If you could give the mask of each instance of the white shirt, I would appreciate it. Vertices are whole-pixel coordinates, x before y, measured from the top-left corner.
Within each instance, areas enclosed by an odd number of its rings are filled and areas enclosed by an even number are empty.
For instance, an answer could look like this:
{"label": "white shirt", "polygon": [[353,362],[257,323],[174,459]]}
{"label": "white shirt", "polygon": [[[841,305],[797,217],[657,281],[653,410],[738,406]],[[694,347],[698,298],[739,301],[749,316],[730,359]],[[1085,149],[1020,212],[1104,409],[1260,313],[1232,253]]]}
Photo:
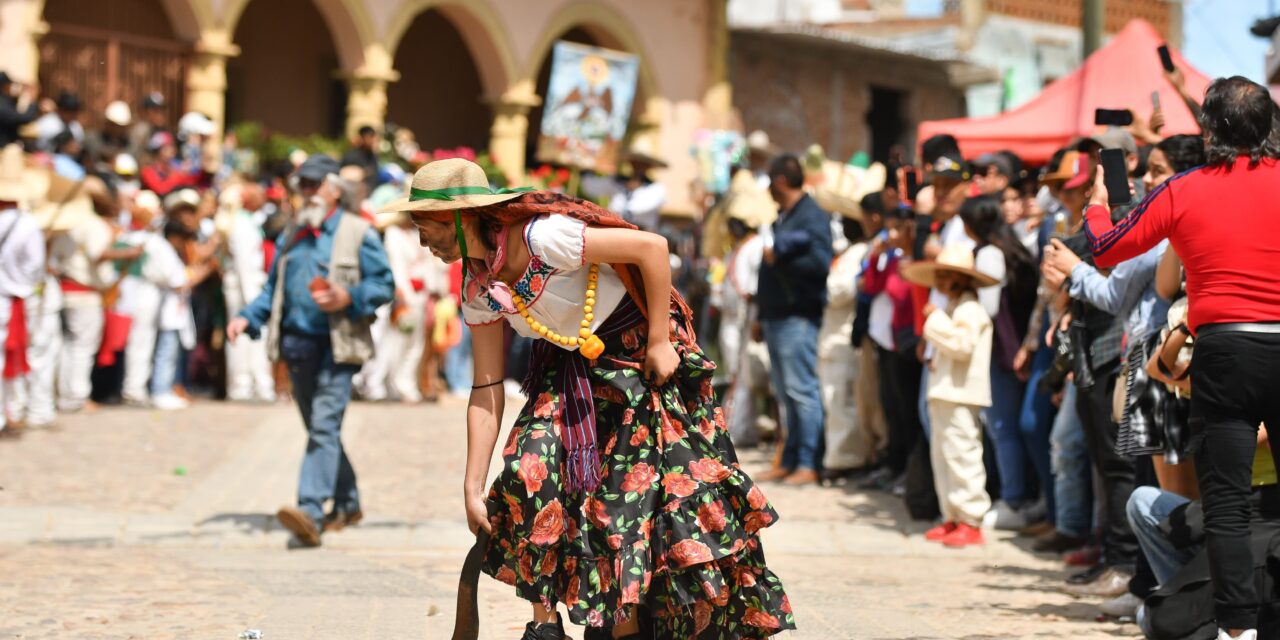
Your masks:
{"label": "white shirt", "polygon": [[65,130],[69,130],[77,141],[83,144],[85,139],[82,125],[77,120],[65,124],[56,112],[49,112],[37,119],[34,124],[36,134],[37,146],[42,149],[52,151],[51,147],[53,139]]}
{"label": "white shirt", "polygon": [[760,235],[754,235],[733,251],[727,259],[726,282],[723,291],[722,313],[726,320],[740,321],[745,313],[747,297],[756,295],[758,284],[758,276],[763,257],[764,242]]}
{"label": "white shirt", "polygon": [[0,296],[23,298],[30,296],[44,275],[45,249],[43,234],[32,216],[18,209],[0,210]]}
{"label": "white shirt", "polygon": [[829,358],[836,354],[839,347],[851,347],[850,342],[853,322],[855,317],[858,289],[858,278],[862,271],[862,263],[869,250],[869,244],[864,241],[850,246],[836,257],[827,279],[828,304],[825,309],[819,336],[819,358]]}
{"label": "white shirt", "polygon": [[116,277],[114,267],[110,261],[98,261],[102,254],[109,249],[113,241],[113,233],[111,227],[99,217],[95,216],[65,233],[56,235],[51,244],[51,261],[62,275],[78,283],[88,287],[101,290],[111,285]]}
{"label": "white shirt", "polygon": [[977,293],[979,301],[990,317],[994,318],[999,311],[1001,295],[1003,287],[1006,283],[1006,265],[1003,253],[997,246],[987,245],[977,251],[975,255],[975,269],[998,280],[998,284],[978,289]]}
{"label": "white shirt", "polygon": [[609,208],[613,211],[618,213],[626,220],[645,230],[653,230],[657,225],[661,208],[665,205],[667,198],[665,186],[657,182],[642,185],[633,191],[622,191],[614,195],[610,201]]}
{"label": "white shirt", "polygon": [[[894,310],[892,300],[887,292],[882,292],[873,297],[868,318],[868,335],[881,349],[890,350],[895,349],[892,323]],[[883,270],[889,257],[888,253],[883,253],[878,258],[878,269]]]}
{"label": "white shirt", "polygon": [[[526,301],[526,309],[532,318],[559,334],[577,337],[584,314],[582,310],[589,273],[585,263],[585,223],[565,215],[553,214],[532,219],[526,226],[523,235],[531,257],[528,268],[511,289]],[[519,313],[505,310],[484,291],[463,303],[463,316],[468,325],[477,326],[505,320],[521,335],[533,338],[542,337],[531,329]],[[594,332],[617,307],[627,293],[619,277],[609,264],[600,264],[596,300],[591,327]]]}
{"label": "white shirt", "polygon": [[442,296],[449,292],[448,275],[444,263],[430,253],[429,249],[422,247],[417,235],[413,230],[397,226],[389,226],[384,233],[384,244],[396,289],[405,295],[415,294],[414,280],[420,282],[422,286],[421,293]]}
{"label": "white shirt", "polygon": [[224,286],[239,288],[242,296],[242,300],[246,303],[256,298],[266,283],[267,275],[263,247],[264,234],[260,225],[256,220],[256,214],[245,210],[239,210],[234,216],[228,235],[228,259],[224,261]]}

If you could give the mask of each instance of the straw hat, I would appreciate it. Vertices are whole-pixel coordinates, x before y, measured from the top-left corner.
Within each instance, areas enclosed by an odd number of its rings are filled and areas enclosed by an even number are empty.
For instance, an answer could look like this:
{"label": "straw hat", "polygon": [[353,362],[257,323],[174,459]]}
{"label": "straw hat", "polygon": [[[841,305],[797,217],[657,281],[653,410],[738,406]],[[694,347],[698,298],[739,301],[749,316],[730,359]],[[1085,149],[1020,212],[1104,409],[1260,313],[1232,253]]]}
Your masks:
{"label": "straw hat", "polygon": [[758,187],[750,171],[740,170],[734,176],[725,199],[726,217],[739,220],[751,228],[757,229],[772,223],[778,216],[778,206],[767,192]]}
{"label": "straw hat", "polygon": [[813,196],[820,206],[829,211],[840,213],[843,217],[859,221],[863,220],[861,201],[867,195],[884,189],[887,178],[887,170],[882,163],[875,163],[865,169],[851,164],[828,161],[823,164],[823,179],[813,190]]}
{"label": "straw hat", "polygon": [[765,154],[774,154],[778,152],[778,147],[771,142],[769,135],[765,131],[757,129],[753,131],[747,136],[746,141],[749,151]]}
{"label": "straw hat", "polygon": [[31,194],[30,189],[24,178],[24,158],[22,147],[18,144],[9,144],[0,153],[0,201],[25,204]]}
{"label": "straw hat", "polygon": [[405,211],[438,220],[452,220],[454,211],[496,204],[519,197],[527,190],[492,189],[482,168],[473,162],[460,158],[452,158],[428,163],[416,171],[412,180],[408,196],[394,200],[381,208],[381,212]]}
{"label": "straw hat", "polygon": [[92,222],[98,219],[89,191],[84,181],[77,182],[55,174],[50,174],[46,193],[42,204],[34,209],[34,214],[41,229],[47,232],[57,232],[68,231],[78,226]]}
{"label": "straw hat", "polygon": [[999,280],[976,269],[974,256],[971,251],[961,246],[954,245],[943,249],[935,261],[930,262],[924,261],[913,262],[902,269],[902,276],[914,284],[935,288],[937,271],[947,271],[972,278],[976,287],[981,288],[998,284]]}

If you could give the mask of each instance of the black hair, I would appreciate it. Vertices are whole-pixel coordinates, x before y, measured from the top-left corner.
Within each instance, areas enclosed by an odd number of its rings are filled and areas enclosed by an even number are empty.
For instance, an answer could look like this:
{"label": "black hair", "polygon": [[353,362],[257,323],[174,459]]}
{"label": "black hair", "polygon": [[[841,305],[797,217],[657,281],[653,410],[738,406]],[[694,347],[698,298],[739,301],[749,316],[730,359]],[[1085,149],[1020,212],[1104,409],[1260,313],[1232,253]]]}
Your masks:
{"label": "black hair", "polygon": [[1156,145],[1164,154],[1168,163],[1175,173],[1181,173],[1205,164],[1206,160],[1206,151],[1204,141],[1201,136],[1185,135],[1174,135],[1166,138]]}
{"label": "black hair", "polygon": [[55,152],[62,152],[64,147],[75,140],[74,136],[70,130],[65,129],[51,139],[51,145]]}
{"label": "black hair", "polygon": [[983,195],[967,199],[961,206],[959,214],[964,224],[978,239],[979,246],[988,245],[996,246],[1003,254],[1006,265],[1006,276],[1012,285],[1024,285],[1028,283],[1015,282],[1019,274],[1028,273],[1028,269],[1034,270],[1035,260],[1019,239],[1013,229],[1005,222],[1000,195]]}
{"label": "black hair", "polygon": [[[931,165],[941,157],[959,150],[958,142],[955,137],[949,134],[939,134],[926,139],[921,145],[921,154],[924,164]],[[960,160],[957,152],[955,160]]]}
{"label": "black hair", "polygon": [[865,228],[862,222],[853,218],[841,217],[841,223],[844,236],[851,242],[858,242],[864,240],[866,236]]}
{"label": "black hair", "polygon": [[171,217],[165,222],[163,229],[163,235],[165,239],[177,238],[182,239],[190,239],[194,237],[194,234],[177,220]]}
{"label": "black hair", "polygon": [[358,135],[362,137],[368,135],[376,134],[378,132],[372,126],[368,125],[362,125],[358,130]]}
{"label": "black hair", "polygon": [[1198,122],[1206,135],[1206,148],[1207,165],[1215,167],[1230,167],[1239,155],[1249,155],[1252,167],[1265,158],[1280,159],[1280,149],[1274,135],[1277,107],[1267,89],[1241,76],[1216,79],[1207,90]]}
{"label": "black hair", "polygon": [[860,200],[860,207],[865,217],[873,214],[882,216],[886,214],[881,191],[877,191],[866,195]]}
{"label": "black hair", "polygon": [[771,161],[768,172],[769,178],[782,177],[787,186],[793,189],[800,189],[804,183],[804,173],[801,161],[795,154],[788,153],[777,156]]}

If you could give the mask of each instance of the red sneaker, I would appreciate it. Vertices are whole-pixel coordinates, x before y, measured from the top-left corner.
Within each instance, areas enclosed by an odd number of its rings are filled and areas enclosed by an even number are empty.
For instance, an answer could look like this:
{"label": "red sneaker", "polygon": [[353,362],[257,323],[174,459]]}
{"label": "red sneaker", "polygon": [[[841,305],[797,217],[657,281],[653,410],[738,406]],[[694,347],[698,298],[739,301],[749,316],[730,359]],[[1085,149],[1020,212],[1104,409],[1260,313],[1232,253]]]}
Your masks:
{"label": "red sneaker", "polygon": [[952,548],[960,548],[973,545],[979,545],[986,544],[981,530],[972,526],[965,524],[958,524],[955,529],[942,540],[944,546]]}
{"label": "red sneaker", "polygon": [[957,525],[953,522],[945,522],[926,531],[924,535],[925,540],[930,541],[937,542],[942,540],[956,529]]}

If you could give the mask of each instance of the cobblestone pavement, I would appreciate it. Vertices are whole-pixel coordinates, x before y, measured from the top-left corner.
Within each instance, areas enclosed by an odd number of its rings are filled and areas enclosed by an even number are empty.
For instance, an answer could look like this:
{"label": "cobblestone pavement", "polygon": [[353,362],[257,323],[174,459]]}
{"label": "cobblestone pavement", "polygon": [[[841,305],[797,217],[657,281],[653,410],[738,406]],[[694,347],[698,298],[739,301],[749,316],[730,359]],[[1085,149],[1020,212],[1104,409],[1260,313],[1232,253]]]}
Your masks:
{"label": "cobblestone pavement", "polygon": [[[459,497],[465,447],[462,402],[449,399],[436,406],[357,404],[350,409],[343,436],[359,477],[367,519],[358,527],[327,536],[323,550],[296,550],[270,514],[292,500],[305,437],[293,407],[203,403],[178,413],[115,409],[64,417],[58,427],[0,443],[0,638],[234,640],[243,629],[260,629],[267,640],[449,638],[457,573],[471,539],[460,513]],[[784,488],[766,488],[783,519],[763,535],[771,566],[787,584],[800,629],[792,638],[916,639],[921,638],[1135,638],[1135,626],[1095,621],[1096,601],[1076,601],[1054,590],[1065,574],[1059,561],[1027,553],[1024,543],[1003,536],[980,549],[950,551],[920,540],[924,524],[910,523],[896,499],[835,488]],[[529,611],[501,583],[481,578],[482,637],[491,640],[518,638]],[[747,451],[742,457],[750,469],[762,469],[764,455]]]}

